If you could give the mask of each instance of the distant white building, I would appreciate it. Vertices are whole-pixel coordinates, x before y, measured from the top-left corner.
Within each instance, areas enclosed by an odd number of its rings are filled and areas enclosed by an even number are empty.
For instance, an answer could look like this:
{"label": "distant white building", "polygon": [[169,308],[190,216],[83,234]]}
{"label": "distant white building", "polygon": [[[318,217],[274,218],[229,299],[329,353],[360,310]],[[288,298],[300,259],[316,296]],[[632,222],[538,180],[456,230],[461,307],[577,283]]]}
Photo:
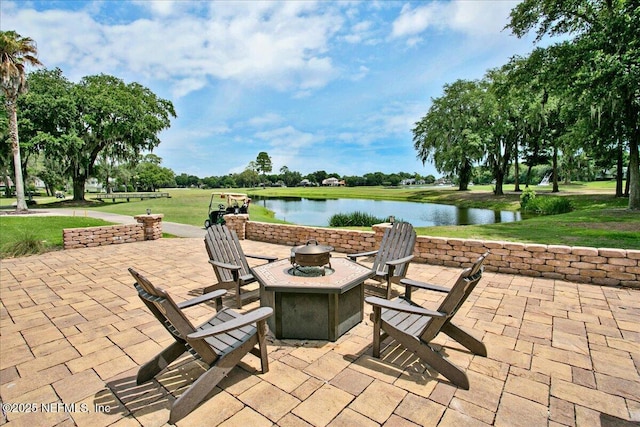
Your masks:
{"label": "distant white building", "polygon": [[346,185],[344,180],[340,180],[334,177],[330,177],[330,178],[325,179],[321,182],[322,186],[342,186]]}
{"label": "distant white building", "polygon": [[103,191],[103,187],[102,183],[99,182],[98,179],[92,177],[88,179],[87,179],[85,183],[85,192],[89,192],[92,193],[97,192],[101,192]]}

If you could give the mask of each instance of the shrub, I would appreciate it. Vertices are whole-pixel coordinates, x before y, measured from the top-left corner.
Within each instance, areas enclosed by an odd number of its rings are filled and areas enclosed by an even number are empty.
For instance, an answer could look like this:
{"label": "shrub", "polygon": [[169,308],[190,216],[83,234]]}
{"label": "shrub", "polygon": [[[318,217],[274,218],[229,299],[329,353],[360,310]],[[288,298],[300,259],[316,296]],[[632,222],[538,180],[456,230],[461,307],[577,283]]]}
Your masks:
{"label": "shrub", "polygon": [[367,213],[361,212],[356,211],[348,214],[341,213],[335,214],[331,217],[329,221],[329,225],[333,227],[356,226],[361,226],[366,227],[385,222],[385,218],[379,218]]}
{"label": "shrub", "polygon": [[6,244],[2,249],[2,257],[8,256],[11,257],[17,257],[42,253],[45,249],[45,244],[30,231],[25,231],[19,240]]}
{"label": "shrub", "polygon": [[546,196],[542,197],[536,197],[528,199],[523,208],[524,211],[529,212],[546,215],[561,214],[571,212],[573,209],[570,200],[563,197]]}
{"label": "shrub", "polygon": [[531,200],[535,199],[536,195],[535,191],[530,188],[526,187],[520,196],[520,199],[521,209],[526,211],[528,205]]}

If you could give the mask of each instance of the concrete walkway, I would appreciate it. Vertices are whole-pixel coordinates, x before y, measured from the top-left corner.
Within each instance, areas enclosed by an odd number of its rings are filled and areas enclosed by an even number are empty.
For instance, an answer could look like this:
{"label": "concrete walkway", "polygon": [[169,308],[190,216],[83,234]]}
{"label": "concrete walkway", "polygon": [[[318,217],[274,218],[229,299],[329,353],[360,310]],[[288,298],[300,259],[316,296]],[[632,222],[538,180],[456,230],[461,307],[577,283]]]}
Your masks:
{"label": "concrete walkway", "polygon": [[[43,216],[73,216],[88,217],[102,219],[109,222],[120,224],[127,224],[136,223],[136,220],[131,216],[93,210],[87,209],[61,209],[43,210],[33,209],[24,215]],[[163,231],[178,237],[191,238],[203,238],[205,234],[205,228],[184,224],[163,221]]]}
{"label": "concrete walkway", "polygon": [[[386,342],[381,360],[371,356],[372,326],[368,319],[369,305],[365,305],[366,319],[335,342],[269,339],[270,372],[260,375],[258,358],[248,354],[202,405],[177,425],[181,426],[456,426],[637,426],[640,421],[640,291],[500,274],[488,272],[457,315],[458,322],[486,343],[489,357],[473,356],[442,336],[435,341],[440,351],[469,374],[470,391],[459,389],[393,342]],[[168,290],[178,301],[193,297],[215,280],[201,239],[170,239],[56,252],[0,261],[0,394],[4,412],[0,426],[166,426],[171,402],[202,373],[202,366],[187,356],[149,383],[135,385],[136,369],[173,340],[137,297],[126,267],[135,267],[157,285]],[[412,263],[411,278],[451,286],[460,270]],[[244,252],[287,257],[289,247],[243,240]],[[196,324],[213,314],[213,306],[191,308],[186,312]],[[428,306],[437,305],[439,296],[420,293],[414,295]],[[366,294],[377,293],[373,286],[367,287]],[[225,304],[234,304],[232,291]],[[259,305],[255,301],[244,308],[250,309]]]}

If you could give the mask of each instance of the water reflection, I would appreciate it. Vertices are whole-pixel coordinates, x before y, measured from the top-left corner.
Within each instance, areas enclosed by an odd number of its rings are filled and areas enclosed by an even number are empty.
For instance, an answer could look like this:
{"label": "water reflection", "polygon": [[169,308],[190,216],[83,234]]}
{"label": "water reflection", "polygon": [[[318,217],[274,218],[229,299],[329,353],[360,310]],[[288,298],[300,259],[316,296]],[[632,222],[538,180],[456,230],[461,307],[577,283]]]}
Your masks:
{"label": "water reflection", "polygon": [[465,208],[459,208],[455,206],[426,203],[353,199],[309,199],[293,197],[287,198],[254,198],[254,201],[275,212],[276,218],[300,225],[321,226],[327,226],[331,216],[337,213],[347,214],[355,211],[364,212],[380,218],[386,218],[392,214],[399,220],[410,222],[416,227],[446,225],[468,225],[520,221],[521,217],[520,212],[504,211],[495,211],[487,209]]}

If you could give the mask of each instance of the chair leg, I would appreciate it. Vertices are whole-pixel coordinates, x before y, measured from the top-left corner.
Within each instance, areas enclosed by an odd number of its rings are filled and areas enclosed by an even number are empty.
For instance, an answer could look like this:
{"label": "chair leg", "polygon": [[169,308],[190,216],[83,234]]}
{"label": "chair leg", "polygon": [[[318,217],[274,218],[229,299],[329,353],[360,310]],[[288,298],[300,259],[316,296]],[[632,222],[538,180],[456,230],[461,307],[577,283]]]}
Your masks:
{"label": "chair leg", "polygon": [[138,372],[136,381],[138,385],[150,380],[156,375],[184,353],[186,350],[185,344],[176,341],[166,348],[148,362],[141,366]]}
{"label": "chair leg", "polygon": [[169,420],[169,424],[174,424],[186,416],[198,406],[203,400],[216,386],[237,364],[244,356],[255,344],[255,340],[248,340],[230,353],[215,362],[208,371],[203,374],[185,391],[180,396],[174,403],[171,409]]}
{"label": "chair leg", "polygon": [[372,353],[374,357],[378,358],[380,357],[381,337],[381,307],[377,306],[374,306],[373,311],[373,344]]}
{"label": "chair leg", "polygon": [[451,323],[447,323],[442,327],[441,331],[450,337],[473,353],[482,356],[487,357],[487,352],[486,347],[483,343],[460,328],[456,326]]}
{"label": "chair leg", "polygon": [[259,350],[261,363],[261,367],[262,373],[266,373],[269,371],[268,358],[266,339],[267,327],[266,320],[262,320],[257,322],[257,333]]}
{"label": "chair leg", "polygon": [[391,299],[392,289],[392,278],[395,270],[395,266],[391,265],[388,267],[388,271],[386,275],[387,289],[386,295],[386,299],[389,300]]}
{"label": "chair leg", "polygon": [[241,292],[241,288],[240,283],[236,283],[236,307],[239,309],[241,309],[243,305],[242,301]]}
{"label": "chair leg", "polygon": [[466,374],[459,368],[448,361],[443,357],[432,349],[428,344],[422,343],[411,349],[414,352],[429,365],[457,386],[466,390],[469,390],[469,382]]}

